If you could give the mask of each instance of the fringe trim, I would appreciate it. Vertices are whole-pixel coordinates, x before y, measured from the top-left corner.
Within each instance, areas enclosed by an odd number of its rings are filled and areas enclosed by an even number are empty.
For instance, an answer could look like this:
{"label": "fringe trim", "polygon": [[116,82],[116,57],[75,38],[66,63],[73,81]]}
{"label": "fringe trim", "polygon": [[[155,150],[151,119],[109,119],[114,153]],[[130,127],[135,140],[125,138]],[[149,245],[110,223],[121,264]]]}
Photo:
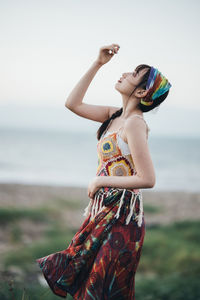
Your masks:
{"label": "fringe trim", "polygon": [[126,225],[129,224],[130,221],[133,214],[133,210],[134,210],[135,203],[137,196],[138,195],[135,195],[132,193],[130,204],[130,211],[126,219]]}
{"label": "fringe trim", "polygon": [[140,209],[139,213],[136,218],[137,218],[137,222],[139,227],[141,227],[142,223],[143,213],[143,201],[142,192],[140,195],[140,207],[139,207]]}
{"label": "fringe trim", "polygon": [[83,216],[88,217],[91,209],[92,203],[90,199],[88,206],[84,209],[84,211]]}
{"label": "fringe trim", "polygon": [[116,218],[118,219],[120,215],[120,211],[123,203],[123,199],[126,191],[126,189],[124,189],[121,197],[120,200],[119,206],[116,214],[115,215]]}
{"label": "fringe trim", "polygon": [[[94,218],[98,213],[102,211],[105,206],[102,205],[104,197],[104,195],[109,196],[113,193],[120,190],[123,190],[122,196],[121,196],[118,209],[114,217],[117,219],[120,217],[121,208],[123,204],[124,197],[126,192],[126,189],[115,188],[107,192],[100,193],[96,195],[96,193],[94,199],[90,199],[90,201],[88,205],[84,210],[83,216],[87,217],[91,214],[91,218]],[[126,219],[126,224],[127,226],[130,222],[132,215],[133,217],[135,205],[138,195],[131,191],[132,194],[130,202],[130,210],[128,215]],[[139,199],[139,213],[135,218],[137,222],[139,227],[141,227],[142,223],[143,215],[143,204],[142,193],[140,190]],[[101,196],[101,200],[99,202],[99,200]]]}

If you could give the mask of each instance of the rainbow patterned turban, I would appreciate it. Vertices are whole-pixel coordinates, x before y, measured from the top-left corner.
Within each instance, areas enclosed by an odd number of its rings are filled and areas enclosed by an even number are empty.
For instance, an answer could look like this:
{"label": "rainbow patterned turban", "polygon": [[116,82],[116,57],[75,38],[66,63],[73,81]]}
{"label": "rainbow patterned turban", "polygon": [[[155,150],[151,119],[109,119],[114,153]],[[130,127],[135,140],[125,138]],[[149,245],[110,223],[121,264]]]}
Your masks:
{"label": "rainbow patterned turban", "polygon": [[152,104],[156,98],[157,98],[169,90],[172,85],[169,83],[167,79],[163,76],[161,72],[157,71],[159,70],[157,69],[152,66],[151,67],[150,74],[147,82],[146,89],[146,90],[150,89],[149,90],[147,94],[144,98],[145,99],[141,99],[141,104],[148,106]]}

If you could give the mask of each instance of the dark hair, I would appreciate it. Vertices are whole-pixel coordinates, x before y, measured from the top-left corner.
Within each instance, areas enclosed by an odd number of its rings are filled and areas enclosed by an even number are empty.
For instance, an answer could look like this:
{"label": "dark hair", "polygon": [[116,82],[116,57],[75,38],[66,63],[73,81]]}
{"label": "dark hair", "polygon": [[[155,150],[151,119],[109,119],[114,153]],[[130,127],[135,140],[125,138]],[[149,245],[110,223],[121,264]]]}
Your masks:
{"label": "dark hair", "polygon": [[[147,112],[157,107],[164,101],[167,96],[169,92],[169,89],[168,91],[160,96],[154,100],[152,104],[148,106],[145,105],[140,103],[138,104],[138,108],[143,112]],[[146,89],[146,86],[150,73],[151,66],[145,64],[141,64],[137,66],[135,70],[138,72],[143,69],[146,68],[150,69],[143,75],[141,82],[135,87],[135,88],[132,92],[129,97],[130,98],[131,96],[137,88],[141,88]],[[119,110],[112,114],[112,116],[108,118],[108,119],[104,121],[97,131],[97,139],[99,140],[104,132],[108,126],[111,120],[112,120],[118,117],[122,114],[123,110],[123,108],[122,106]]]}

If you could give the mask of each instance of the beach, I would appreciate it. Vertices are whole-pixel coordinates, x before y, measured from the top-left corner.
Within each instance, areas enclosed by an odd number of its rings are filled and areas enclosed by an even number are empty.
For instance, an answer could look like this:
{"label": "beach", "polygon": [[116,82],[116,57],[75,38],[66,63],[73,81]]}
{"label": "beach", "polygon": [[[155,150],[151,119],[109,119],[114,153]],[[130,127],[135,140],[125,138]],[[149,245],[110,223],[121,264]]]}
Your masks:
{"label": "beach", "polygon": [[[89,199],[87,195],[87,188],[65,186],[41,185],[37,185],[1,183],[0,186],[0,207],[21,207],[34,208],[43,205],[48,206],[53,202],[56,206],[56,199],[69,200],[80,205],[79,209],[77,209],[76,220],[70,220],[75,223],[75,227],[78,227],[84,219],[84,217],[80,217],[85,207],[88,203]],[[200,192],[180,191],[155,191],[152,189],[141,189],[143,197],[144,211],[147,226],[153,223],[162,224],[168,224],[175,221],[188,220],[198,220],[200,217]],[[152,218],[152,211],[149,212],[148,206],[153,206],[159,209],[159,207],[161,212],[157,211]],[[145,204],[147,207],[147,211],[145,211]]]}
{"label": "beach", "polygon": [[[0,268],[0,278],[2,283],[0,287],[0,296],[4,297],[10,293],[9,285],[14,284],[13,293],[21,293],[26,288],[26,295],[34,294],[33,300],[44,293],[49,293],[46,299],[54,300],[53,295],[48,288],[39,268],[35,263],[35,259],[67,248],[73,236],[84,221],[83,212],[88,203],[87,188],[70,186],[36,185],[0,183],[0,253],[1,257]],[[181,275],[175,279],[177,283],[183,281],[182,273],[190,277],[199,272],[196,268],[196,256],[199,252],[196,242],[198,231],[200,211],[200,193],[184,191],[155,191],[151,189],[142,189],[144,212],[146,227],[145,244],[142,259],[137,272],[138,299],[143,299],[143,293],[151,289],[145,286],[150,280],[154,280],[151,286],[155,287],[161,275],[165,274],[160,284],[162,292],[162,286],[169,286],[169,293],[174,281],[173,275],[176,269]],[[159,260],[152,267],[152,260],[154,256],[167,258],[166,264],[161,264]],[[173,265],[174,269],[172,273],[169,267]],[[194,250],[191,257],[191,246]],[[195,281],[195,289],[199,282]],[[180,268],[185,264],[184,271]]]}
{"label": "beach", "polygon": [[[77,230],[84,220],[83,212],[88,203],[89,199],[87,195],[87,188],[41,185],[9,184],[0,183],[0,208],[21,209],[36,209],[40,207],[51,207],[57,209],[61,212],[61,217],[66,226]],[[143,200],[145,220],[146,226],[165,225],[178,221],[189,220],[199,220],[200,214],[200,192],[176,191],[153,191],[153,189],[142,189]],[[32,221],[27,218],[25,220],[21,220],[22,224],[22,230],[26,230],[30,229],[29,236],[31,236],[31,231],[34,240],[41,235],[41,229],[43,225],[38,222],[31,226]],[[6,228],[1,226],[0,233],[1,240],[0,245],[0,253],[5,250],[9,243],[6,242],[8,235],[5,235],[5,230],[9,230],[9,227]],[[65,209],[61,209],[64,201],[67,205]]]}

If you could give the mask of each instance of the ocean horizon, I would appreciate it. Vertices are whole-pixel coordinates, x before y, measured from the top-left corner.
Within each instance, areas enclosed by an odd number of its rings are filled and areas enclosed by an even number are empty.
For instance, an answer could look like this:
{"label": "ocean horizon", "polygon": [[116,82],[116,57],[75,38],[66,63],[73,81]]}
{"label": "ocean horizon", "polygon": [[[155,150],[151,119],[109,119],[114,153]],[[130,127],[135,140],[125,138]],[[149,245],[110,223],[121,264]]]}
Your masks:
{"label": "ocean horizon", "polygon": [[[0,183],[14,183],[29,184],[70,186],[87,187],[90,180],[96,175],[97,167],[97,146],[96,129],[91,132],[74,132],[64,130],[36,129],[28,129],[0,128],[1,143],[0,148]],[[166,137],[151,136],[150,132],[148,142],[150,151],[156,174],[156,184],[152,190],[157,191],[165,190],[186,191],[200,191],[200,170],[200,138],[190,137]]]}

